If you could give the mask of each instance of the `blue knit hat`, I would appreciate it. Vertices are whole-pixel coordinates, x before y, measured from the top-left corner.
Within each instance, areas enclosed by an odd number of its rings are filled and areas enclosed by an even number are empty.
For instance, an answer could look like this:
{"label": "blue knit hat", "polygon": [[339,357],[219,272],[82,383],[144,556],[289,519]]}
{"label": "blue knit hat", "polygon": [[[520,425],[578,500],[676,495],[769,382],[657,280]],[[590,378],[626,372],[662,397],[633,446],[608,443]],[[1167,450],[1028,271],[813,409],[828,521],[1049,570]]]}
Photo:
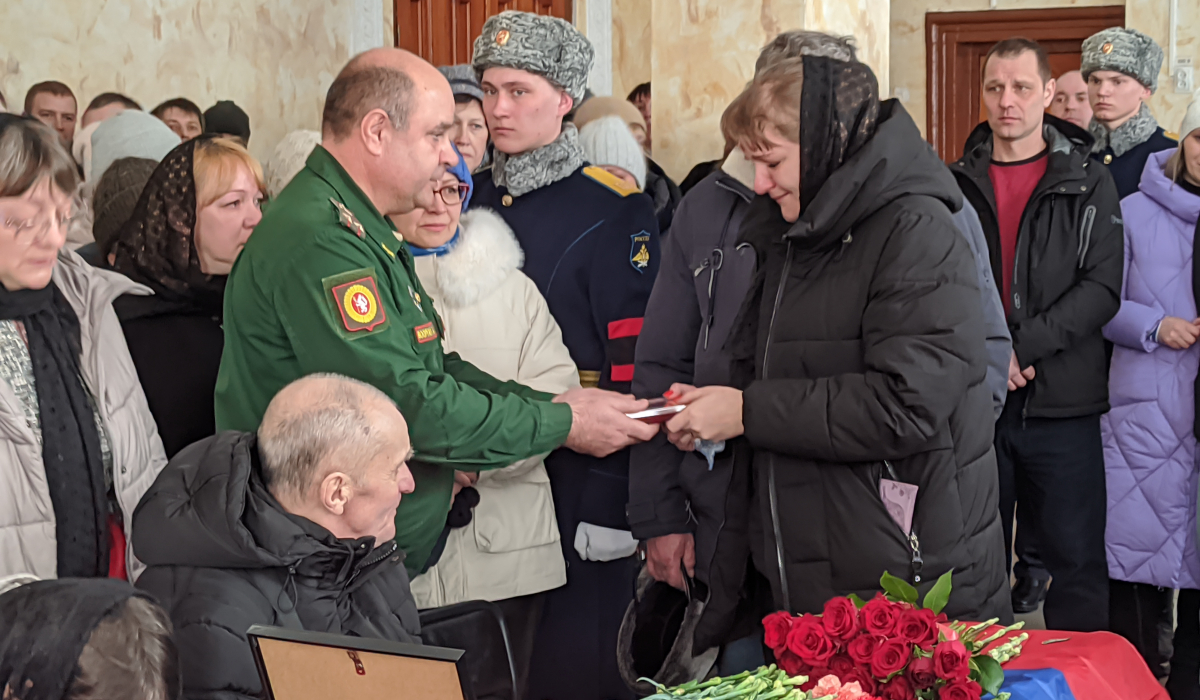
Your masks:
{"label": "blue knit hat", "polygon": [[447,172],[458,178],[460,182],[466,184],[468,189],[462,200],[462,212],[466,211],[474,190],[473,179],[469,167],[456,147],[453,148],[458,158],[458,163],[454,166],[447,169]]}

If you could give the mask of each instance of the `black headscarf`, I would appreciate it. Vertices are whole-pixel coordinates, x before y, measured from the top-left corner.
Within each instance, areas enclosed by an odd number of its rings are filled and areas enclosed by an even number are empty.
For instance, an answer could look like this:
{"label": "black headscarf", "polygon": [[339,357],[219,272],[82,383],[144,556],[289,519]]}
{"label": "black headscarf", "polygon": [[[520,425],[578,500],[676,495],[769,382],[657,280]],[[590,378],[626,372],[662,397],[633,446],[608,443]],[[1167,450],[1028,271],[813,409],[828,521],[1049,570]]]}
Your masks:
{"label": "black headscarf", "polygon": [[[823,57],[805,56],[803,60],[803,83],[800,108],[801,219],[831,175],[873,138],[877,129],[880,107],[877,80],[869,67],[859,62],[846,62]],[[783,235],[794,225],[785,220],[777,203],[768,196],[759,194],[753,201],[742,224],[741,239],[753,243],[761,256],[783,241]]]}
{"label": "black headscarf", "polygon": [[[197,192],[194,171],[194,150],[202,137],[182,143],[166,155],[150,177],[130,218],[122,227],[113,246],[113,269],[152,289],[156,295],[152,298],[130,299],[158,305],[167,305],[217,317],[221,316],[226,275],[207,275],[202,272],[194,238],[197,216]],[[117,312],[124,317],[126,309],[119,303]]]}
{"label": "black headscarf", "polygon": [[133,596],[149,598],[125,582],[112,579],[61,579],[28,583],[0,596],[0,693],[7,699],[11,690],[13,700],[62,700],[71,687],[79,671],[77,662],[95,628],[107,617],[119,612],[124,604]]}
{"label": "black headscarf", "polygon": [[[31,360],[42,438],[42,454],[48,489],[56,520],[58,576],[106,576],[108,572],[107,497],[101,443],[91,399],[81,376],[81,327],[75,311],[52,279],[45,288],[10,291],[0,285],[0,320],[13,320],[21,324]],[[0,134],[19,121],[8,117],[0,121]]]}

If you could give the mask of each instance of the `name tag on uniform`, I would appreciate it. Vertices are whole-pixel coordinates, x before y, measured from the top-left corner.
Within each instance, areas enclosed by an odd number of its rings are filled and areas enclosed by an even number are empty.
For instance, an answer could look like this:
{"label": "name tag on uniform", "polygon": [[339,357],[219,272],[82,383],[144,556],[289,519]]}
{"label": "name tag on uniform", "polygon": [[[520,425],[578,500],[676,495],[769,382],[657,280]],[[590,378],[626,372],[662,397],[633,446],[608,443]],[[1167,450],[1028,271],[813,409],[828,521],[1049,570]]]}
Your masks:
{"label": "name tag on uniform", "polygon": [[438,335],[437,331],[432,321],[414,328],[415,337],[418,344],[423,344],[437,339]]}

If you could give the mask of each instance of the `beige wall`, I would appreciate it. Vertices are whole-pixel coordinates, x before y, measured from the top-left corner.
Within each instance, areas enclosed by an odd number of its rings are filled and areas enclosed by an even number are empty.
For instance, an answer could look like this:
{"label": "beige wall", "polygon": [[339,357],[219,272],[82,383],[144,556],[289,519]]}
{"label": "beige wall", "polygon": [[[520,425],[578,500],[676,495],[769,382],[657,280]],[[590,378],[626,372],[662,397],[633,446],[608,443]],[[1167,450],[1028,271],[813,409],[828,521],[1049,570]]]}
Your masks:
{"label": "beige wall", "polygon": [[281,3],[258,0],[125,0],[116,3],[91,0],[3,0],[0,4],[0,88],[15,111],[21,109],[24,94],[30,85],[48,79],[62,80],[76,92],[81,109],[98,93],[115,90],[129,95],[149,109],[166,99],[184,95],[206,109],[219,99],[232,99],[249,113],[252,131],[250,150],[261,159],[267,157],[282,136],[297,128],[318,128],[325,93],[334,76],[348,58],[352,0],[290,0]]}
{"label": "beige wall", "polygon": [[653,36],[652,29],[652,0],[612,0],[613,28],[612,32],[613,56],[613,96],[625,97],[636,86],[651,79],[651,63]]}
{"label": "beige wall", "polygon": [[[924,133],[927,117],[926,98],[925,13],[947,11],[976,11],[989,9],[989,0],[891,0],[891,75],[893,88],[908,91],[905,105]],[[1168,0],[1126,0],[1126,25],[1144,32],[1155,39],[1166,50],[1169,29],[1168,18]],[[1191,57],[1194,65],[1200,68],[1200,3],[1195,0],[1179,0],[1178,48],[1180,57]],[[1174,94],[1167,77],[1167,68],[1165,59],[1159,88],[1150,103],[1151,109],[1164,128],[1177,131],[1191,96]],[[997,9],[1023,9],[1121,4],[1120,0],[997,0]]]}
{"label": "beige wall", "polygon": [[[651,67],[654,94],[653,107],[654,158],[677,180],[683,178],[695,163],[720,157],[724,149],[718,121],[726,105],[739,93],[753,73],[753,64],[761,47],[782,30],[804,28],[856,36],[860,47],[860,57],[875,70],[885,95],[889,88],[889,0],[652,0]],[[630,63],[622,56],[620,63]]]}

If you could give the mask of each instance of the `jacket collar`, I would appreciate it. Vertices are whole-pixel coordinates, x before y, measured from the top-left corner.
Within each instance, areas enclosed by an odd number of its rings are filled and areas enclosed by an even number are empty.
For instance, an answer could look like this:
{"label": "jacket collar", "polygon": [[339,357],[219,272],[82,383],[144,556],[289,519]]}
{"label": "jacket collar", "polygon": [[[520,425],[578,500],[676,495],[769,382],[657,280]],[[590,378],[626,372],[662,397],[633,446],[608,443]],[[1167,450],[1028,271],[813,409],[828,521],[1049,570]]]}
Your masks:
{"label": "jacket collar", "polygon": [[1111,147],[1114,156],[1119,157],[1150,139],[1158,129],[1159,125],[1151,113],[1147,105],[1143,102],[1138,112],[1131,118],[1115,129],[1110,131],[1093,117],[1089,130],[1095,141],[1091,149],[1093,153],[1100,153]]}
{"label": "jacket collar", "polygon": [[748,159],[739,147],[735,147],[726,158],[720,168],[721,175],[720,180],[725,186],[740,195],[748,202],[754,195],[754,189],[755,167],[753,162]]}
{"label": "jacket collar", "polygon": [[1140,192],[1161,207],[1190,226],[1195,226],[1200,218],[1200,197],[1189,193],[1166,176],[1165,169],[1166,162],[1176,152],[1172,149],[1151,154],[1148,159],[1139,186]]}
{"label": "jacket collar", "polygon": [[[317,145],[306,161],[306,166],[336,191],[339,202],[347,207],[364,225],[365,233],[378,245],[383,245],[385,250],[390,250],[386,240],[380,239],[374,231],[394,231],[395,227],[389,219],[380,213],[371,201],[333,155],[321,146]],[[401,250],[406,250],[405,246],[400,246]]]}
{"label": "jacket collar", "polygon": [[[1093,140],[1088,132],[1073,124],[1046,114],[1044,118],[1043,137],[1048,145],[1049,161],[1043,183],[1054,184],[1086,177],[1086,171]],[[951,166],[974,178],[986,178],[993,151],[993,136],[991,127],[986,121],[976,127],[967,141],[963,157]]]}
{"label": "jacket collar", "polygon": [[457,308],[468,307],[487,297],[500,287],[509,276],[523,265],[523,252],[511,229],[500,216],[490,209],[481,208],[468,211],[460,220],[459,243],[446,253],[430,259],[439,296],[448,307]]}

